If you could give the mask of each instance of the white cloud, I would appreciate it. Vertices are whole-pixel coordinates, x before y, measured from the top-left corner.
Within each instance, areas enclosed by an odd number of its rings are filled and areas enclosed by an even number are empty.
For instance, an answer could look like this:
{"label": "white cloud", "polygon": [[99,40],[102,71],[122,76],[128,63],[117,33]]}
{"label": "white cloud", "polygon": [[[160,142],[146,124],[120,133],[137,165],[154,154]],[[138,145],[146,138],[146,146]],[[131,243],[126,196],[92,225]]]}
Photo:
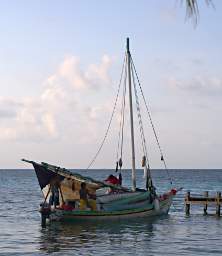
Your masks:
{"label": "white cloud", "polygon": [[15,100],[12,98],[6,98],[0,97],[0,119],[11,118],[9,119],[14,118],[16,117],[17,113],[22,106],[22,103],[18,102],[20,101]]}
{"label": "white cloud", "polygon": [[199,93],[204,93],[213,94],[222,93],[222,78],[218,77],[217,77],[196,76],[189,80],[185,79],[181,79],[173,77],[169,78],[168,81],[168,85],[173,89],[181,90],[186,91],[194,92]]}
{"label": "white cloud", "polygon": [[12,140],[17,138],[17,136],[16,129],[14,129],[11,127],[0,127],[0,140]]}
{"label": "white cloud", "polygon": [[93,81],[93,84],[97,85],[100,84],[99,80],[109,84],[110,83],[110,79],[108,75],[108,71],[110,67],[112,61],[110,57],[108,55],[104,55],[102,58],[101,64],[100,65],[96,65],[94,64],[90,65],[88,70],[86,73],[86,79],[89,81]]}
{"label": "white cloud", "polygon": [[90,100],[89,95],[92,97],[92,88],[97,99],[99,94],[95,93],[94,88],[98,89],[105,88],[110,85],[110,81],[108,73],[112,60],[109,56],[104,55],[99,65],[92,64],[84,70],[80,69],[80,59],[74,56],[66,57],[59,67],[57,71],[46,79],[44,83],[45,88],[39,96],[33,97],[26,97],[22,99],[12,98],[0,98],[0,140],[12,140],[35,141],[57,139],[62,136],[67,138],[74,135],[77,139],[81,137],[87,129],[94,130],[88,123],[99,118],[100,118],[98,113],[105,109],[107,102],[102,100],[96,104]]}
{"label": "white cloud", "polygon": [[50,136],[55,137],[57,136],[57,132],[56,128],[55,119],[51,113],[45,113],[42,118],[42,121],[46,128]]}
{"label": "white cloud", "polygon": [[57,73],[49,78],[47,82],[53,83],[57,80],[61,81],[62,79],[69,83],[75,90],[88,89],[93,89],[94,87],[97,88],[105,84],[109,84],[111,82],[110,81],[108,73],[112,60],[108,55],[103,55],[102,59],[100,64],[91,64],[84,72],[81,68],[80,63],[80,59],[74,56],[68,57],[66,57],[62,64],[60,66]]}
{"label": "white cloud", "polygon": [[72,57],[67,57],[60,66],[57,76],[66,79],[74,88],[78,89],[87,87],[87,83],[84,72],[81,71],[80,66],[80,62],[78,58],[74,56],[70,56]]}

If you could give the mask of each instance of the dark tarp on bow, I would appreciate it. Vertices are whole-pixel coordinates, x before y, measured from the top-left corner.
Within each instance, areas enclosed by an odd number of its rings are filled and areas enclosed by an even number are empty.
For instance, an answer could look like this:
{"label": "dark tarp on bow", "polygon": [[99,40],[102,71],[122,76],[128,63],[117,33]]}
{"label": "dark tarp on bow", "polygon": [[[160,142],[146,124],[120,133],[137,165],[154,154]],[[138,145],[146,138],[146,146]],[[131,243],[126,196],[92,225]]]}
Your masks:
{"label": "dark tarp on bow", "polygon": [[62,176],[49,170],[41,165],[37,164],[38,163],[33,162],[33,166],[35,170],[38,181],[41,189],[42,189],[47,185],[54,179],[57,178],[61,181],[65,178]]}

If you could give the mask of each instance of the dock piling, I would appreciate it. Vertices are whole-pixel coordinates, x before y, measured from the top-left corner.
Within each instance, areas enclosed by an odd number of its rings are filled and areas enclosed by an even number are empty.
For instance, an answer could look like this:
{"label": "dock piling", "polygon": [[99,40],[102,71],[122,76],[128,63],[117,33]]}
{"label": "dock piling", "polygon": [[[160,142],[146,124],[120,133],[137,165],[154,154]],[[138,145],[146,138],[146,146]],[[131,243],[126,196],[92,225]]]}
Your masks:
{"label": "dock piling", "polygon": [[204,197],[206,200],[205,204],[204,205],[204,215],[207,215],[208,201],[208,195],[209,195],[208,191],[205,191],[204,193]]}
{"label": "dock piling", "polygon": [[185,200],[186,204],[185,209],[186,215],[189,216],[190,214],[190,191],[187,191],[186,197]]}
{"label": "dock piling", "polygon": [[221,192],[217,192],[217,195],[216,202],[217,200],[216,205],[216,214],[219,218],[220,216],[220,209],[221,207],[220,206]]}
{"label": "dock piling", "polygon": [[191,191],[188,191],[185,196],[185,212],[188,217],[190,214],[191,206],[192,204],[197,205],[202,205],[203,207],[203,213],[204,215],[208,215],[208,208],[209,206],[213,206],[216,207],[216,216],[220,217],[222,200],[221,193],[222,192],[217,192],[217,194],[213,196],[210,196],[208,191],[206,191],[201,195],[192,196],[190,192]]}

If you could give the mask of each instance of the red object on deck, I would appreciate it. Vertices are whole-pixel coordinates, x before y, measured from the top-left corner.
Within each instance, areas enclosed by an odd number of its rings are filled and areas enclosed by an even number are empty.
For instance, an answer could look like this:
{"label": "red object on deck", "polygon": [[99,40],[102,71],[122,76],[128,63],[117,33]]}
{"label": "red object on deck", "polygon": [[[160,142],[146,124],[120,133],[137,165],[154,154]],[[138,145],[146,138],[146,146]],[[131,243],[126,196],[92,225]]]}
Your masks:
{"label": "red object on deck", "polygon": [[159,196],[159,200],[161,201],[166,199],[171,195],[176,195],[177,191],[178,193],[177,189],[174,188],[170,190],[170,191]]}
{"label": "red object on deck", "polygon": [[171,194],[176,195],[177,191],[174,187],[172,190],[171,188]]}
{"label": "red object on deck", "polygon": [[104,181],[109,183],[112,184],[116,185],[120,184],[120,182],[118,178],[112,175],[111,175]]}
{"label": "red object on deck", "polygon": [[75,208],[73,206],[64,204],[61,206],[61,210],[62,209],[66,211],[71,211]]}

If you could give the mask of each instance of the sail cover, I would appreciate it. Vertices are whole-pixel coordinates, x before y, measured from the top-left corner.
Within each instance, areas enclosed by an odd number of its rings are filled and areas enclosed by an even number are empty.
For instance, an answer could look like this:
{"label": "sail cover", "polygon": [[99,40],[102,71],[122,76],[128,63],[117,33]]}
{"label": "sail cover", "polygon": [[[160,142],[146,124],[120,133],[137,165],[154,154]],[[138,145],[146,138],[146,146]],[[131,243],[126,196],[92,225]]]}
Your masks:
{"label": "sail cover", "polygon": [[38,181],[41,189],[42,189],[51,182],[52,179],[58,178],[59,181],[61,181],[65,178],[64,177],[49,170],[41,165],[34,162],[33,161],[33,166],[35,170]]}
{"label": "sail cover", "polygon": [[35,170],[39,183],[41,189],[42,189],[48,185],[54,179],[60,181],[69,187],[71,186],[73,191],[74,190],[79,189],[82,182],[84,182],[87,184],[87,188],[94,191],[100,188],[105,187],[110,187],[117,190],[125,191],[129,191],[129,189],[118,185],[118,186],[110,184],[108,184],[104,182],[96,180],[90,177],[83,176],[77,173],[74,173],[64,168],[63,168],[46,163],[42,162],[41,164],[36,162],[24,159],[21,160],[32,164]]}

